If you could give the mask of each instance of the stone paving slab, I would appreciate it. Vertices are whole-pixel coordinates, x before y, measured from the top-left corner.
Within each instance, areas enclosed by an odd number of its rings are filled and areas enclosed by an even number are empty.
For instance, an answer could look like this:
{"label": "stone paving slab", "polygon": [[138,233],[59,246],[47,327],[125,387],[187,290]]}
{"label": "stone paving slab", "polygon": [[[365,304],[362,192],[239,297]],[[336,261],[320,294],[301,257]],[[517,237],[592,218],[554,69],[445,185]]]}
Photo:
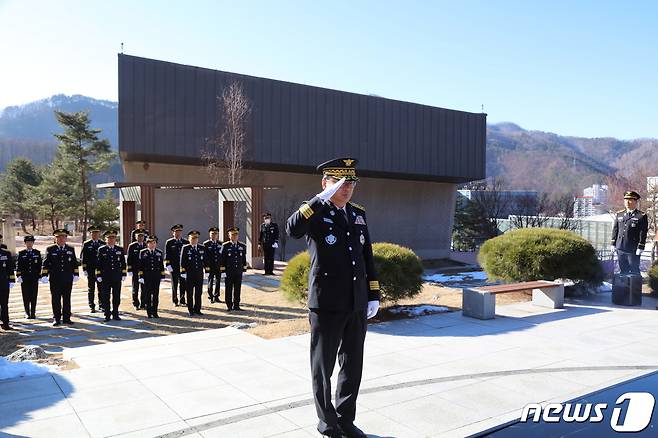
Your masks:
{"label": "stone paving slab", "polygon": [[[525,302],[498,307],[499,317],[489,321],[473,320],[456,312],[372,325],[366,339],[364,373],[356,423],[373,436],[417,437],[430,436],[465,436],[518,417],[524,404],[567,400],[658,369],[658,323],[655,310],[656,300],[646,299],[643,308],[618,308],[601,299],[593,302],[568,303],[564,309],[542,309]],[[67,436],[194,436],[199,437],[230,436],[318,436],[311,396],[308,357],[309,334],[267,341],[232,327],[212,330],[65,349],[62,355],[79,363],[79,369],[41,376],[0,382],[0,431],[27,436],[48,436],[49,427],[69,428]]]}

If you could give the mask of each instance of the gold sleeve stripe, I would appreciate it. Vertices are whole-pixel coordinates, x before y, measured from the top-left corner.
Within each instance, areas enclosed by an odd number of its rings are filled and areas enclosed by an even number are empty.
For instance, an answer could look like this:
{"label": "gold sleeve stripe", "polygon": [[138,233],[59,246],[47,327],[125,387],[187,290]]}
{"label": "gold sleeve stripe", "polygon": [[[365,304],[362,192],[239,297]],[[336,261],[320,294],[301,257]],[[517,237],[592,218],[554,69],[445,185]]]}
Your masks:
{"label": "gold sleeve stripe", "polygon": [[307,204],[301,204],[303,205],[299,208],[299,212],[307,219],[308,219],[312,216],[314,212],[312,208]]}
{"label": "gold sleeve stripe", "polygon": [[371,281],[370,280],[369,285],[370,290],[379,290],[380,288],[379,282],[377,281]]}

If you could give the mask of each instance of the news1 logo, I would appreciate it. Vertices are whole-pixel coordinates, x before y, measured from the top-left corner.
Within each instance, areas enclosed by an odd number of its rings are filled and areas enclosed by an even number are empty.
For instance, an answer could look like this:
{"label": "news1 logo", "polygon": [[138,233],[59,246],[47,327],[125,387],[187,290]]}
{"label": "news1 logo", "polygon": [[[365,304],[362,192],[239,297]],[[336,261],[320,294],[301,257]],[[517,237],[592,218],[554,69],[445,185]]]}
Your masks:
{"label": "news1 logo", "polygon": [[[542,421],[546,423],[557,423],[561,422],[572,423],[599,423],[605,420],[608,409],[607,403],[567,403],[563,404],[557,403],[547,404],[544,408],[539,404],[534,403],[524,406],[520,422],[526,422],[530,421],[536,423]],[[645,429],[651,422],[655,404],[655,398],[651,393],[643,392],[628,392],[617,398],[610,420],[610,425],[615,432],[639,432]]]}

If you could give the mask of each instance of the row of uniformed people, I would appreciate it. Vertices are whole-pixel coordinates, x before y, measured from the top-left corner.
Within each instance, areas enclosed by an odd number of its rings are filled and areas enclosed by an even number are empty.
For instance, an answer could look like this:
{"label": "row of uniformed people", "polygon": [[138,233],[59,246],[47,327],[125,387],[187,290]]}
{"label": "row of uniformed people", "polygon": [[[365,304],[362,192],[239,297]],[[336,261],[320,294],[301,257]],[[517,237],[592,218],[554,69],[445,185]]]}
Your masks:
{"label": "row of uniformed people", "polygon": [[84,242],[79,263],[73,247],[66,243],[68,232],[62,229],[54,230],[55,244],[47,247],[45,258],[34,247],[34,236],[25,236],[26,249],[20,251],[15,261],[10,252],[0,246],[0,317],[3,329],[9,329],[8,310],[9,289],[16,283],[21,283],[26,316],[34,319],[39,281],[50,284],[54,321],[53,325],[71,324],[71,291],[73,283],[78,280],[80,263],[88,280],[88,297],[91,313],[96,312],[95,297],[97,290],[99,306],[105,315],[105,320],[120,320],[119,311],[121,284],[129,272],[133,274],[133,303],[136,309],[145,309],[149,318],[158,317],[157,312],[160,280],[164,278],[165,270],[172,273],[172,300],[178,305],[176,286],[180,286],[181,305],[187,304],[190,315],[200,315],[202,290],[204,277],[209,280],[209,297],[211,302],[219,302],[219,283],[223,272],[225,274],[226,302],[228,310],[239,310],[242,274],[247,268],[245,244],[238,241],[239,229],[235,227],[229,230],[229,240],[223,243],[218,240],[219,230],[215,227],[209,228],[210,238],[200,246],[198,242],[200,233],[195,230],[188,234],[189,240],[181,238],[183,226],[179,223],[171,228],[173,237],[167,241],[165,254],[157,246],[157,239],[138,227],[132,234],[136,240],[129,245],[127,252],[116,243],[116,231],[104,232],[105,241],[100,239],[100,229],[94,226],[90,227],[91,238]]}

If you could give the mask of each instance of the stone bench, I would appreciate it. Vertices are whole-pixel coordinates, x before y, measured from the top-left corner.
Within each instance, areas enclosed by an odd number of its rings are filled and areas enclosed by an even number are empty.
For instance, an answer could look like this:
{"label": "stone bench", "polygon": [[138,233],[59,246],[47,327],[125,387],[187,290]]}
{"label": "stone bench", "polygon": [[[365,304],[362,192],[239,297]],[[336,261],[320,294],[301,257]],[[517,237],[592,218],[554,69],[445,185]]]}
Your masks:
{"label": "stone bench", "polygon": [[480,319],[493,319],[495,315],[495,296],[498,294],[530,290],[532,290],[532,303],[538,306],[552,308],[562,308],[564,303],[564,284],[552,282],[551,281],[537,281],[472,288],[465,288],[463,291],[462,304],[462,315]]}

